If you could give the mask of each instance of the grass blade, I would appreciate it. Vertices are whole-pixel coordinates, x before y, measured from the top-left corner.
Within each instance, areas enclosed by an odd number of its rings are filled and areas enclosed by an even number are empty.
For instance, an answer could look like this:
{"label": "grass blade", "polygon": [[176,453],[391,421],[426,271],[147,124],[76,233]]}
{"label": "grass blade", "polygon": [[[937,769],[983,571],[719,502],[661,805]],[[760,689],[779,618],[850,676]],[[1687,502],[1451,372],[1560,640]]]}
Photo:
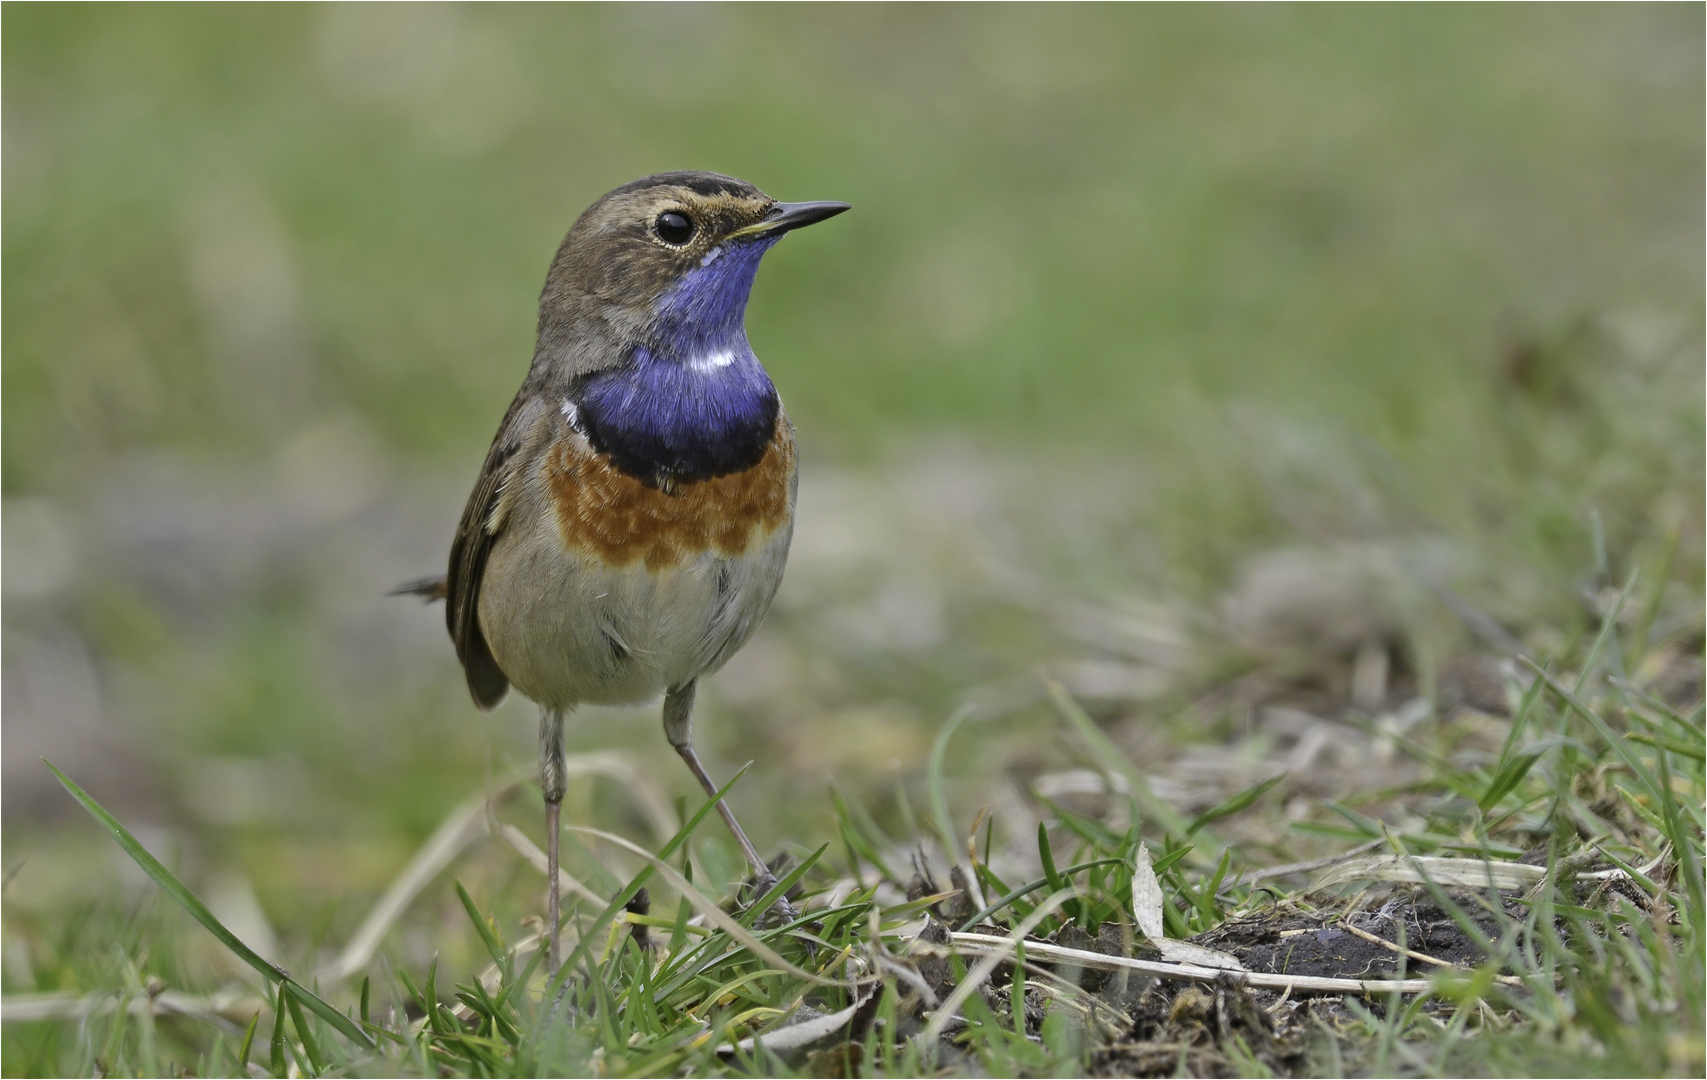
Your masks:
{"label": "grass blade", "polygon": [[1567,744],[1578,745],[1576,740],[1560,735],[1533,744],[1506,756],[1484,793],[1477,799],[1477,804],[1484,813],[1491,811],[1503,798],[1517,787],[1544,753],[1555,746]]}
{"label": "grass blade", "polygon": [[1206,825],[1220,819],[1238,813],[1253,804],[1288,775],[1283,772],[1229,798],[1205,811],[1192,820],[1184,835],[1190,836]]}
{"label": "grass blade", "polygon": [[939,731],[930,752],[927,768],[927,782],[933,815],[947,859],[954,865],[960,865],[954,828],[944,787],[943,771],[948,742],[955,731],[972,713],[971,706],[964,706],[954,712]]}
{"label": "grass blade", "polygon": [[68,791],[115,839],[130,857],[172,898],[237,956],[269,980],[279,983],[293,998],[324,1019],[335,1029],[366,1049],[373,1050],[377,1045],[353,1021],[320,997],[299,984],[283,969],[259,956],[220,922],[199,898],[135,839],[110,813],[58,768],[44,759],[45,764]]}
{"label": "grass blade", "polygon": [[1066,885],[1056,869],[1048,836],[1046,823],[1039,821],[1038,826],[1038,845],[1041,865],[1050,890],[1057,893],[1065,889]]}
{"label": "grass blade", "polygon": [[249,1058],[261,1013],[258,1009],[247,1028],[238,1055],[238,1075],[247,1076],[249,1067]]}
{"label": "grass blade", "polygon": [[286,1077],[288,1073],[285,1051],[285,1019],[286,1011],[285,1004],[284,985],[281,981],[274,1004],[275,1012],[275,1021],[269,1042],[270,1063],[274,1077]]}
{"label": "grass blade", "polygon": [[1683,828],[1678,818],[1676,801],[1672,789],[1670,768],[1665,755],[1657,757],[1661,780],[1660,809],[1666,824],[1666,834],[1673,846],[1673,853],[1678,865],[1678,876],[1685,882],[1687,900],[1686,921],[1698,936],[1702,932],[1703,914],[1703,886],[1696,869],[1699,864],[1698,850],[1693,833]]}
{"label": "grass blade", "polygon": [[[1057,872],[1048,836],[1047,824],[1039,820],[1038,827],[1038,841],[1041,863],[1045,877],[1049,879],[1052,892],[1070,888],[1070,883]],[[1064,903],[1061,909],[1064,918],[1069,922],[1080,922],[1080,910],[1076,897]]]}
{"label": "grass blade", "polygon": [[1068,693],[1063,685],[1053,679],[1045,677],[1044,681],[1047,694],[1059,713],[1070,723],[1102,765],[1113,769],[1126,779],[1130,793],[1146,816],[1162,826],[1164,831],[1175,836],[1184,836],[1189,824],[1172,806],[1154,794],[1144,776]]}
{"label": "grass blade", "polygon": [[[1050,878],[1040,878],[1010,891],[991,872],[986,880],[993,882],[1000,894],[999,898],[963,922],[958,928],[961,932],[965,932],[1022,897],[1050,886]],[[1060,873],[1063,879],[1083,871],[1098,867],[1122,865],[1124,860],[1117,858],[1105,858],[1081,863],[1069,867]],[[980,872],[986,870],[981,863]]]}
{"label": "grass blade", "polygon": [[286,1004],[289,1010],[292,1024],[303,1047],[313,1072],[317,1076],[325,1073],[325,1062],[304,1016],[300,1005],[295,997],[286,997]]}
{"label": "grass blade", "polygon": [[862,822],[855,818],[854,808],[837,789],[831,787],[831,796],[839,828],[844,841],[852,853],[875,868],[885,877],[894,877],[871,838],[867,834]]}
{"label": "grass blade", "polygon": [[1631,733],[1626,736],[1629,740],[1682,756],[1690,757],[1698,761],[1707,760],[1707,751],[1702,746],[1684,744],[1671,739],[1639,733]]}
{"label": "grass blade", "polygon": [[1666,799],[1669,793],[1663,791],[1658,781],[1629,746],[1626,740],[1613,729],[1575,693],[1565,688],[1532,661],[1525,657],[1520,659],[1535,672],[1577,714],[1586,719],[1612,750],[1617,754],[1648,789],[1652,797],[1658,801]]}
{"label": "grass blade", "polygon": [[480,912],[464,886],[459,880],[454,882],[455,891],[469,916],[493,960],[502,969],[506,964],[506,953],[485,917]]}

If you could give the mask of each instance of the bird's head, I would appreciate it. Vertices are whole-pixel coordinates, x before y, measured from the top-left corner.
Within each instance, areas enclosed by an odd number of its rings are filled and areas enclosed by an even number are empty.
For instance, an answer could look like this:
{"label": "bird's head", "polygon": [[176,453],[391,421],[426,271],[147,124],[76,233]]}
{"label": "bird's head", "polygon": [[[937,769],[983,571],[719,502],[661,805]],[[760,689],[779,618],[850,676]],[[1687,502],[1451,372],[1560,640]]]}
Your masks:
{"label": "bird's head", "polygon": [[598,200],[580,216],[557,251],[541,297],[539,355],[565,358],[575,370],[586,371],[601,368],[608,357],[584,355],[585,345],[598,341],[608,356],[609,347],[640,343],[659,353],[685,359],[742,332],[744,311],[760,259],[786,232],[829,218],[850,208],[839,202],[780,203],[745,181],[709,172],[686,171],[655,174],[619,187]]}

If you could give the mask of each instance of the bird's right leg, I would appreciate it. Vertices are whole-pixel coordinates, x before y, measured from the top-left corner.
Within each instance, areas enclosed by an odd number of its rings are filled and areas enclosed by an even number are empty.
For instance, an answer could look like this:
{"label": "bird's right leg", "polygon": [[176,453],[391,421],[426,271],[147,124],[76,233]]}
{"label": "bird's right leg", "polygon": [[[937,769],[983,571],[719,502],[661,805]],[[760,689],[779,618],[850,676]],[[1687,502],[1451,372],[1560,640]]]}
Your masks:
{"label": "bird's right leg", "polygon": [[540,781],[546,812],[548,926],[546,948],[546,965],[548,978],[557,972],[560,925],[559,866],[560,813],[566,785],[566,759],[563,740],[564,712],[547,708],[542,710],[539,731],[539,765]]}

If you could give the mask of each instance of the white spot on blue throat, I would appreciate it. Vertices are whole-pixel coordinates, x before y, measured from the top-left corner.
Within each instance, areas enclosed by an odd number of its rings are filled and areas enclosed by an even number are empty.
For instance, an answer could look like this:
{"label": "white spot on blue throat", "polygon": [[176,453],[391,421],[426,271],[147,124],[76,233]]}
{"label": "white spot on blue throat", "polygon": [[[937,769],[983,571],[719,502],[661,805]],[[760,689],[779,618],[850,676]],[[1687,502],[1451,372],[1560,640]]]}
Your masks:
{"label": "white spot on blue throat", "polygon": [[735,350],[725,349],[700,354],[689,358],[686,363],[689,368],[696,371],[707,372],[728,367],[736,362],[737,356]]}
{"label": "white spot on blue throat", "polygon": [[724,249],[721,244],[709,250],[702,258],[700,264],[701,268],[709,265],[723,255]]}

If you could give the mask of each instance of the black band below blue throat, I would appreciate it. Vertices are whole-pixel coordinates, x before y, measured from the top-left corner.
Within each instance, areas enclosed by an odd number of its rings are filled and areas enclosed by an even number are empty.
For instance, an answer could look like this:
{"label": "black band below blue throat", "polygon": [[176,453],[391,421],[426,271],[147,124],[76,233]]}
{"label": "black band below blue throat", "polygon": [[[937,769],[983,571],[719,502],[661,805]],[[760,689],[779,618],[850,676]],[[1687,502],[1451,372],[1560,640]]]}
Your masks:
{"label": "black band below blue throat", "polygon": [[760,464],[774,435],[781,405],[773,385],[751,353],[714,367],[659,360],[640,350],[628,365],[585,377],[570,393],[575,422],[596,451],[608,455],[614,468],[648,485],[667,489],[744,471]]}

